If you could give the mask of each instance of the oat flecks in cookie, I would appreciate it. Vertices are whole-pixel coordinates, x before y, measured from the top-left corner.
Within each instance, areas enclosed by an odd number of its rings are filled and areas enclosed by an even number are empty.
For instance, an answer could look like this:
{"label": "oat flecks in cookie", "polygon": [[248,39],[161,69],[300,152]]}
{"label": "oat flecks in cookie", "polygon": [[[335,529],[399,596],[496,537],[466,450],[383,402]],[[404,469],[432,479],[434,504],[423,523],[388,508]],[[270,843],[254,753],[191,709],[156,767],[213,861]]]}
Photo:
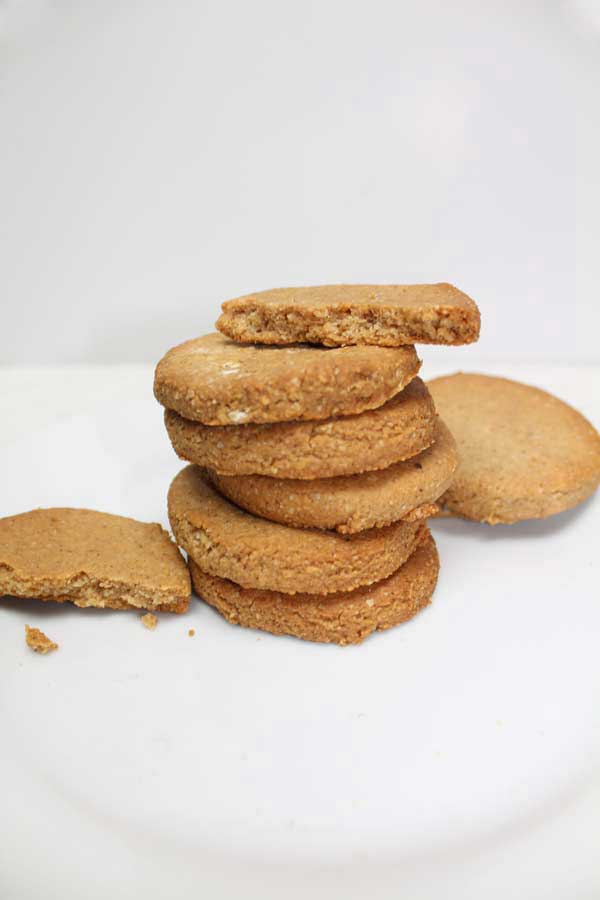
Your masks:
{"label": "oat flecks in cookie", "polygon": [[191,588],[187,567],[177,547],[160,525],[144,523],[131,519],[87,509],[51,508],[36,510],[0,519],[0,594],[58,602],[70,601],[79,607],[131,608],[184,613],[188,608]]}
{"label": "oat flecks in cookie", "polygon": [[191,560],[190,565],[194,587],[197,595],[216,608],[230,623],[263,630],[278,635],[291,635],[306,640],[344,645],[359,643],[374,631],[387,629],[411,618],[430,602],[438,578],[439,560],[435,544],[429,532],[425,527],[418,546],[407,562],[385,579],[357,590],[326,595],[318,594],[298,594],[291,596],[273,591],[245,589],[231,581],[219,578],[204,572]]}
{"label": "oat flecks in cookie", "polygon": [[417,343],[456,345],[470,343],[479,339],[480,315],[476,303],[462,291],[447,283],[409,285],[332,285],[274,289],[246,295],[223,303],[217,328],[235,341],[280,344],[303,341],[332,346],[363,344],[393,347]]}
{"label": "oat flecks in cookie", "polygon": [[429,384],[437,408],[456,438],[462,463],[452,484],[440,501],[444,512],[491,524],[511,523],[530,518],[542,518],[573,507],[593,493],[600,481],[600,437],[592,425],[575,409],[543,390],[507,379],[477,374],[459,374],[433,379]]}
{"label": "oat flecks in cookie", "polygon": [[458,464],[458,457],[454,438],[442,421],[437,419],[434,444],[415,457],[395,464],[386,469],[354,475],[306,480],[273,478],[261,475],[239,476],[225,476],[212,472],[207,473],[218,490],[236,504],[256,515],[291,526],[327,529],[349,534],[384,526],[401,519],[419,507],[432,504],[449,487]]}
{"label": "oat flecks in cookie", "polygon": [[408,384],[418,372],[420,363],[414,347],[384,348],[364,347],[326,348],[303,345],[284,347],[248,346],[237,344],[216,333],[191,340],[169,350],[157,365],[154,381],[155,398],[165,407],[190,420],[213,426],[323,419],[338,415],[354,414],[380,406]]}
{"label": "oat flecks in cookie", "polygon": [[25,624],[25,638],[27,646],[36,653],[45,654],[57,650],[60,646],[51,640],[39,629]]}
{"label": "oat flecks in cookie", "polygon": [[158,619],[153,613],[147,613],[141,617],[141,621],[146,629],[152,630],[156,629],[158,623]]}
{"label": "oat flecks in cookie", "polygon": [[309,479],[352,474],[369,470],[383,469],[396,462],[414,456],[432,444],[436,425],[435,409],[430,394],[420,378],[416,377],[401,391],[379,408],[357,414],[312,421],[296,421],[267,424],[249,424],[241,428],[233,426],[207,426],[184,418],[172,410],[165,410],[165,425],[174,448],[180,457],[225,475],[263,475],[279,478]]}
{"label": "oat flecks in cookie", "polygon": [[219,577],[229,579],[245,587],[275,590],[292,594],[299,592],[326,593],[352,589],[387,577],[412,553],[424,528],[421,522],[407,523],[402,522],[348,536],[325,531],[292,528],[250,515],[221,496],[198,467],[188,466],[177,475],[169,490],[168,504],[171,526],[178,542],[203,570]]}

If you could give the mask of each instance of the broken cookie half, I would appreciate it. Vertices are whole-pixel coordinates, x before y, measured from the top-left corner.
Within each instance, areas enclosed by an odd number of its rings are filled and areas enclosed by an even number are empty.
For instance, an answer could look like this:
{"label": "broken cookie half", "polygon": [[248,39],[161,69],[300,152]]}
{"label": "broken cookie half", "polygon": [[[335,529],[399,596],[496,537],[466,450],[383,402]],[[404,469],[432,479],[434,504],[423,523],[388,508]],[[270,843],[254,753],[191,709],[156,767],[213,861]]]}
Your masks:
{"label": "broken cookie half", "polygon": [[188,609],[191,591],[189,572],[181,554],[167,532],[159,525],[87,509],[50,508],[36,510],[0,519],[0,595],[60,602],[69,601],[80,607],[95,607],[117,609],[136,609],[182,613]]}

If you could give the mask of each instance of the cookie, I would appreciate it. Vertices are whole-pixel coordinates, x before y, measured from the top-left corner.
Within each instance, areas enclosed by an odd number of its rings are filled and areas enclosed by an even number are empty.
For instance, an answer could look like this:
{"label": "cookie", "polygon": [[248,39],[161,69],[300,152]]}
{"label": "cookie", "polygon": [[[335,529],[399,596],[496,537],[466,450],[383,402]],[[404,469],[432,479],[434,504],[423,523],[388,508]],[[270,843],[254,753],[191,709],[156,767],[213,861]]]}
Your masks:
{"label": "cookie", "polygon": [[228,476],[209,472],[209,476],[219,491],[232,501],[255,515],[293,526],[329,529],[348,534],[386,525],[399,520],[417,507],[434,502],[444,492],[451,482],[458,463],[455,441],[446,426],[438,418],[435,434],[435,444],[416,456],[381,470],[354,475],[308,480],[282,479],[259,475]]}
{"label": "cookie", "polygon": [[357,414],[320,420],[234,426],[207,426],[184,418],[172,410],[165,410],[165,425],[174,449],[180,457],[226,475],[260,474],[274,477],[307,479],[352,474],[364,471],[384,468],[400,460],[413,456],[432,444],[436,420],[434,406],[428,391],[418,376],[393,398],[380,407]]}
{"label": "cookie", "polygon": [[247,295],[222,303],[222,312],[216,327],[234,341],[270,344],[286,344],[300,341],[331,346],[340,346],[361,344],[389,347],[418,343],[456,345],[474,342],[479,338],[480,318],[478,307],[472,299],[449,283],[409,285],[333,285],[275,289]]}
{"label": "cookie", "polygon": [[80,607],[100,607],[116,609],[138,608],[182,613],[187,610],[191,591],[190,579],[185,562],[176,546],[161,526],[87,509],[51,508],[34,510],[0,520],[0,595],[61,602],[70,601]]}
{"label": "cookie", "polygon": [[438,411],[447,423],[457,442],[461,463],[455,479],[441,500],[445,512],[492,524],[511,523],[525,519],[546,517],[574,506],[590,495],[600,483],[600,437],[592,426],[579,412],[545,391],[507,379],[475,374],[459,374],[433,379],[429,384]]}
{"label": "cookie", "polygon": [[297,419],[321,419],[338,415],[353,414],[379,406],[405,387],[419,371],[420,363],[414,347],[389,348],[357,347],[327,349],[302,345],[287,347],[244,346],[230,341],[221,334],[213,333],[184,343],[168,351],[156,368],[154,386],[155,398],[164,406],[191,420],[210,425],[237,425],[249,423],[281,422]]}
{"label": "cookie", "polygon": [[349,536],[343,536],[332,532],[293,528],[256,517],[236,507],[218,493],[199,467],[188,466],[176,476],[169,491],[168,503],[171,526],[178,542],[204,572],[234,581],[243,587],[273,590],[291,594],[300,592],[327,593],[350,590],[385,578],[407,559],[416,547],[423,526],[422,522],[399,523]]}
{"label": "cookie", "polygon": [[191,560],[190,567],[195,592],[208,603],[214,607],[231,623],[262,630],[278,635],[290,635],[306,640],[344,645],[360,643],[375,630],[383,630],[399,624],[409,619],[430,602],[438,578],[439,560],[435,544],[429,531],[425,530],[418,546],[407,562],[385,579],[371,585],[348,592],[340,592],[327,595],[311,594],[298,594],[291,596],[273,591],[243,588],[231,581],[215,577],[204,572]]}

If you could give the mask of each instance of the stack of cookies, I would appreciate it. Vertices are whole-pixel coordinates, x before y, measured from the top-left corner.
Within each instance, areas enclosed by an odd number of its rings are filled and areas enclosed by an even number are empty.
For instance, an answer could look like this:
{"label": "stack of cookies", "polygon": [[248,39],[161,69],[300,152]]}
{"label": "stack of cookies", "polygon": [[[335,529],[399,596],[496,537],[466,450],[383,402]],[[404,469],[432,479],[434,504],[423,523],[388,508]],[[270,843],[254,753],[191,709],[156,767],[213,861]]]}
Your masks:
{"label": "stack of cookies", "polygon": [[429,391],[418,375],[420,365],[414,342],[460,344],[478,339],[479,313],[475,302],[449,284],[406,286],[332,286],[268,291],[224,303],[217,332],[189,341],[170,350],[156,367],[154,390],[165,409],[165,425],[177,455],[191,463],[176,476],[169,491],[169,517],[177,542],[186,550],[196,593],[234,623],[315,641],[357,644],[374,630],[387,628],[409,618],[430,601],[438,576],[438,555],[426,521],[452,480],[458,462],[455,441],[436,413]]}

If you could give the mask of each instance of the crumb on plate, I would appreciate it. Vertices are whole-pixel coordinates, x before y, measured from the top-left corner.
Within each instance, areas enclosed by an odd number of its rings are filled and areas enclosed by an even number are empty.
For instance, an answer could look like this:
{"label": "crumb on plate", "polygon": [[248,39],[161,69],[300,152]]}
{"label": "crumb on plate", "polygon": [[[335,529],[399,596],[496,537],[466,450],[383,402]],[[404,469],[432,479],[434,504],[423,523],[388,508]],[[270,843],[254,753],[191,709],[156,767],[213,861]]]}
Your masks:
{"label": "crumb on plate", "polygon": [[147,613],[141,617],[141,622],[147,629],[154,630],[158,623],[158,619],[153,613]]}
{"label": "crumb on plate", "polygon": [[52,641],[40,630],[25,624],[25,639],[28,647],[37,653],[45,654],[58,649],[59,645]]}
{"label": "crumb on plate", "polygon": [[192,628],[188,630],[188,636],[191,637],[195,636],[195,629]]}

